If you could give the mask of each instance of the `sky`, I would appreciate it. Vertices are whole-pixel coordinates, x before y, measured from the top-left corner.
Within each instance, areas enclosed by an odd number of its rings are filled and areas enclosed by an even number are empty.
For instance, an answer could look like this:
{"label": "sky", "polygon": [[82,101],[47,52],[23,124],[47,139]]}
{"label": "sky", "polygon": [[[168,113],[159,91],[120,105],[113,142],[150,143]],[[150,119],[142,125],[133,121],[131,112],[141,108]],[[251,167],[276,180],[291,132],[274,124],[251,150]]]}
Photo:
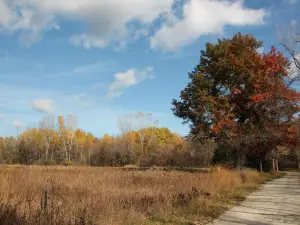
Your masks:
{"label": "sky", "polygon": [[192,71],[199,60],[201,51],[207,42],[216,42],[218,38],[230,38],[235,32],[250,33],[265,43],[262,51],[267,52],[273,44],[278,47],[277,26],[284,28],[299,21],[300,0],[150,0],[4,0],[0,1],[0,136],[16,135],[16,126],[22,130],[36,126],[41,119],[48,115],[72,115],[77,117],[79,127],[99,137],[106,133],[119,134],[119,117],[125,115],[133,115],[139,112],[152,113],[154,118],[159,120],[159,126],[165,126],[178,133],[184,135],[190,130],[181,120],[173,116],[171,100],[179,97],[180,92],[188,83],[188,72]]}

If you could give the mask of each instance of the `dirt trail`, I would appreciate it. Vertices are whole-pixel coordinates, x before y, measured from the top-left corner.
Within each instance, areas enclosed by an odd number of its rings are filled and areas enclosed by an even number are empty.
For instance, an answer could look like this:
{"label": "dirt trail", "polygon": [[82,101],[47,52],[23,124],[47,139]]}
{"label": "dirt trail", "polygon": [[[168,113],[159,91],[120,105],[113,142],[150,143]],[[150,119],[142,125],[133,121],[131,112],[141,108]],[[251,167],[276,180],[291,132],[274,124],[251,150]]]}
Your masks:
{"label": "dirt trail", "polygon": [[228,211],[208,225],[300,225],[300,173],[289,173],[284,177],[273,181],[266,184],[262,189],[255,192],[248,197],[244,202]]}

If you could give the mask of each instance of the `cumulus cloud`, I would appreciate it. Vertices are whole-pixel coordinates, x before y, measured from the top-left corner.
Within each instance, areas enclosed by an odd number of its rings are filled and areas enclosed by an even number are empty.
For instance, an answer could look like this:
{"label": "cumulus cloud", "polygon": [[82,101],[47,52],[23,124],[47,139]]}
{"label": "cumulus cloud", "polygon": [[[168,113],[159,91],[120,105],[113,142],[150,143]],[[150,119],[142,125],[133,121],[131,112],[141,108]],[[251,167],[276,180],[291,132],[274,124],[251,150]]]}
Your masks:
{"label": "cumulus cloud", "polygon": [[[36,0],[0,0],[0,31],[15,32],[20,32],[20,42],[28,46],[41,39],[43,32],[47,31],[63,29],[59,23],[59,18],[65,21],[84,24],[86,28],[81,32],[72,34],[69,40],[71,44],[88,49],[91,48],[104,48],[110,45],[123,47],[132,42],[137,40],[141,37],[149,37],[154,30],[155,35],[150,38],[152,48],[159,48],[167,50],[173,50],[191,43],[201,35],[221,33],[225,25],[231,25],[262,24],[265,15],[265,11],[261,9],[252,9],[245,7],[242,0],[133,0]],[[177,17],[183,13],[183,18]],[[154,24],[159,26],[157,31]]]}
{"label": "cumulus cloud", "polygon": [[20,39],[22,43],[28,45],[40,39],[43,31],[63,28],[58,25],[57,17],[72,22],[80,22],[86,25],[89,29],[80,34],[74,34],[70,39],[70,43],[87,48],[96,47],[103,48],[112,42],[124,44],[124,39],[130,39],[132,35],[137,37],[137,30],[143,31],[143,27],[149,25],[157,19],[164,13],[170,11],[175,0],[102,0],[38,0],[0,0],[0,28],[12,32],[21,31],[21,35]]}
{"label": "cumulus cloud", "polygon": [[138,84],[148,79],[152,79],[153,77],[152,73],[153,69],[152,67],[148,67],[142,70],[139,70],[135,68],[127,70],[126,72],[121,73],[117,73],[114,75],[114,79],[113,83],[109,86],[108,93],[108,97],[120,97],[123,93],[124,89],[125,89]]}
{"label": "cumulus cloud", "polygon": [[263,24],[266,13],[263,9],[251,9],[246,7],[243,0],[232,1],[226,0],[222,1],[218,0],[190,0],[183,7],[183,19],[175,19],[173,23],[169,24],[163,24],[161,28],[150,38],[151,47],[155,49],[162,49],[166,51],[174,51],[193,42],[198,39],[201,35],[216,34],[222,33],[225,26],[228,25],[238,26]]}
{"label": "cumulus cloud", "polygon": [[33,100],[31,103],[31,105],[32,109],[38,112],[45,113],[51,113],[53,112],[55,107],[54,106],[54,101],[51,99],[36,99],[38,100]]}

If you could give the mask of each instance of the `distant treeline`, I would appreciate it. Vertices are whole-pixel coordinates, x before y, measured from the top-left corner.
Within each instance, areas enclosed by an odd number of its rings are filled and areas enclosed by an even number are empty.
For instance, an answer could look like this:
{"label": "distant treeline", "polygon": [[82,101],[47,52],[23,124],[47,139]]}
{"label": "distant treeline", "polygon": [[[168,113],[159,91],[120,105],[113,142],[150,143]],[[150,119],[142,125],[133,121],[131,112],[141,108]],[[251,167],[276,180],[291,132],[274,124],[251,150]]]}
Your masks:
{"label": "distant treeline", "polygon": [[189,141],[177,134],[172,132],[167,128],[161,128],[157,127],[157,121],[153,120],[151,114],[138,113],[137,115],[121,117],[119,122],[120,128],[120,135],[112,136],[105,134],[102,138],[98,138],[80,129],[75,128],[76,124],[73,116],[55,118],[50,116],[43,119],[38,128],[32,128],[23,132],[17,137],[10,137],[0,138],[0,159],[3,163],[14,164],[18,163],[23,164],[62,164],[69,165],[74,164],[100,166],[122,166],[130,164],[142,166],[207,166],[211,161],[215,147],[214,141],[209,141],[200,150]]}

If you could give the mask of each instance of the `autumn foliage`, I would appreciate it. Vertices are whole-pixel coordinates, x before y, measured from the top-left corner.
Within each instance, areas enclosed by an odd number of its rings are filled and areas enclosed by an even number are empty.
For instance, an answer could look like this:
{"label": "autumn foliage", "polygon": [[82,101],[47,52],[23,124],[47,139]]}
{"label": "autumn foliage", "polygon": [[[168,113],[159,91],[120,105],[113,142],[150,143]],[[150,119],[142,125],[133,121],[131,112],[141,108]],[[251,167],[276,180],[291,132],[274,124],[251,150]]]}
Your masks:
{"label": "autumn foliage", "polygon": [[[167,128],[161,127],[157,127],[157,122],[151,114],[144,114],[140,112],[136,115],[122,116],[119,122],[121,131],[119,135],[113,135],[105,134],[103,137],[99,138],[76,127],[76,118],[69,116],[65,118],[61,116],[56,118],[52,117],[47,117],[42,120],[39,127],[26,130],[21,133],[19,137],[12,137],[0,138],[0,159],[2,163],[15,164],[19,163],[28,165],[35,164],[87,165],[98,166],[122,166],[127,165],[150,166],[193,166],[206,165],[210,164],[214,148],[208,151],[204,150],[203,154],[198,147],[193,155],[190,151],[194,149],[182,136],[172,132]],[[201,157],[205,154],[204,158]]]}
{"label": "autumn foliage", "polygon": [[226,146],[226,150],[234,154],[236,158],[247,155],[257,156],[262,162],[278,145],[282,145],[285,141],[286,127],[299,111],[300,94],[287,83],[289,63],[288,59],[274,47],[267,53],[261,53],[258,49],[264,45],[252,36],[238,33],[231,39],[223,39],[214,44],[208,43],[205,50],[201,51],[200,62],[189,75],[190,81],[187,86],[181,93],[179,100],[173,99],[173,111],[176,116],[181,118],[190,125],[193,135],[202,135],[204,139],[215,138],[220,146]]}

